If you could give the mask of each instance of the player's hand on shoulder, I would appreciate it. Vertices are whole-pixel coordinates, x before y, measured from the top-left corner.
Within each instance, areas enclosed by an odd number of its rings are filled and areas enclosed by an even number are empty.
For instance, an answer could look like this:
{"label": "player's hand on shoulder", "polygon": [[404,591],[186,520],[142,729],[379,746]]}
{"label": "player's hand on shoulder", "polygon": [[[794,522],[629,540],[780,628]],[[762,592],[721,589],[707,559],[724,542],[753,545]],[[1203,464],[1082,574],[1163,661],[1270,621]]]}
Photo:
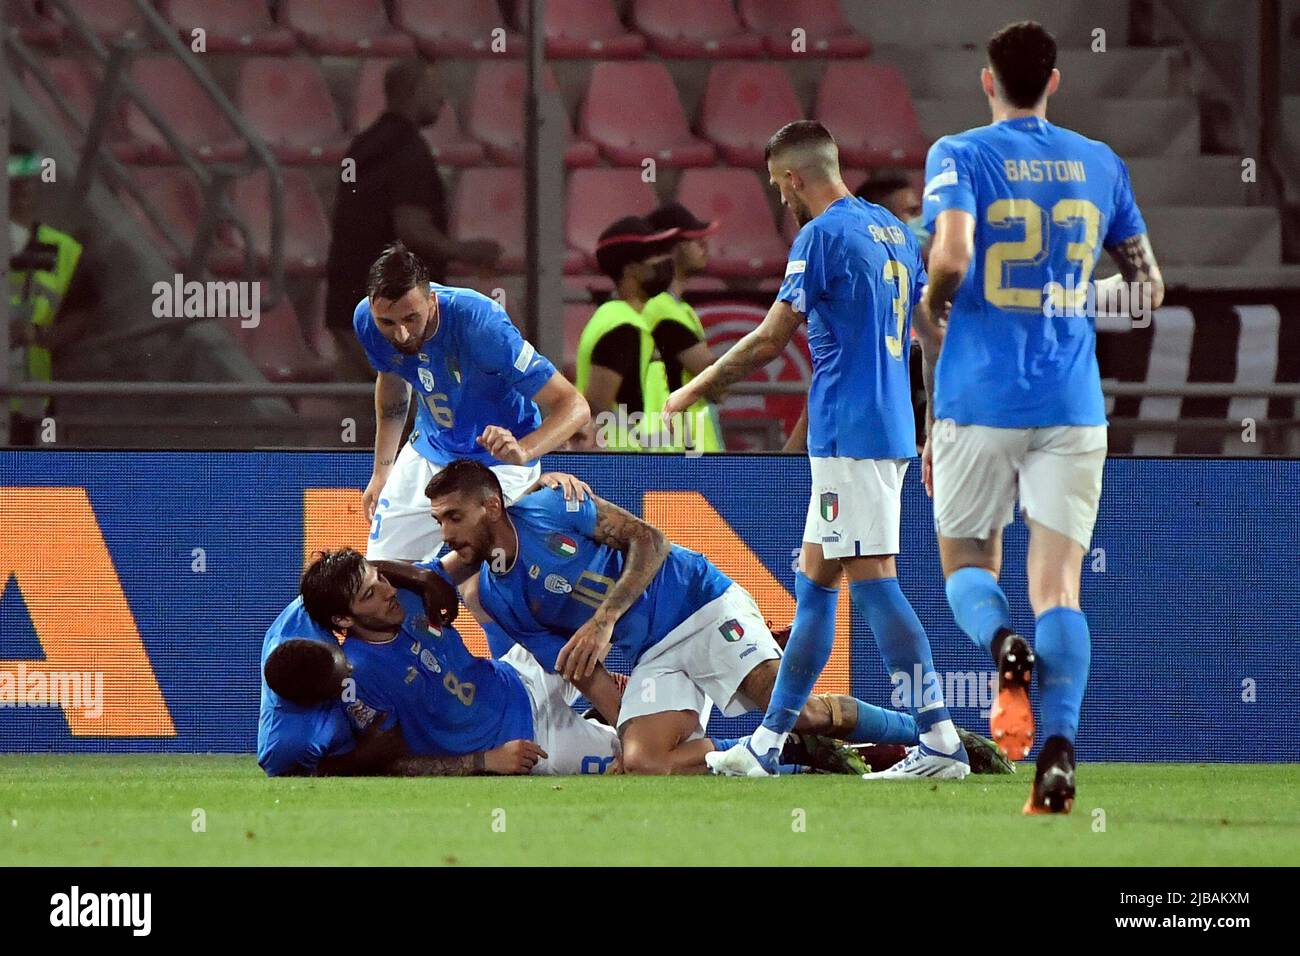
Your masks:
{"label": "player's hand on shoulder", "polygon": [[526,452],[516,437],[507,429],[501,426],[491,425],[486,427],[481,435],[477,439],[477,443],[483,447],[496,458],[505,464],[518,465],[525,465],[529,460]]}
{"label": "player's hand on shoulder", "polygon": [[562,490],[566,501],[576,500],[584,501],[592,495],[592,489],[586,482],[572,475],[561,472],[548,472],[541,475],[538,481],[540,485],[553,489],[558,488]]}
{"label": "player's hand on shoulder", "polygon": [[503,775],[525,775],[530,773],[539,761],[548,757],[547,753],[533,741],[519,738],[485,753],[484,768],[489,773]]}

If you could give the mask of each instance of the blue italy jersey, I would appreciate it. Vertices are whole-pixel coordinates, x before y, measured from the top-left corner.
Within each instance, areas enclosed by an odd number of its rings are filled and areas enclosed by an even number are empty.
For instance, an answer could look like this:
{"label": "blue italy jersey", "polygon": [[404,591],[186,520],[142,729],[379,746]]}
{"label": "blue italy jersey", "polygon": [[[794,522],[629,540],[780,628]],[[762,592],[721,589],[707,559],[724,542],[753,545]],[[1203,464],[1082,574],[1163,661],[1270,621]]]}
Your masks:
{"label": "blue italy jersey", "polygon": [[[553,671],[557,654],[570,637],[589,619],[623,569],[624,554],[595,540],[596,509],[593,500],[565,502],[562,490],[545,488],[527,495],[506,510],[519,536],[519,551],[512,567],[497,575],[485,561],[479,575],[480,600],[484,609],[511,637],[531,651],[547,669]],[[701,607],[723,594],[732,582],[700,554],[675,545],[649,587],[615,625],[612,642],[635,663],[643,654]]]}
{"label": "blue italy jersey", "polygon": [[813,368],[808,400],[808,452],[811,457],[847,457],[865,459],[894,459],[915,457],[915,429],[908,360],[912,309],[927,278],[919,246],[909,229],[884,208],[853,197],[843,197],[802,227],[792,246],[778,300],[789,302],[796,312],[806,315]]}
{"label": "blue italy jersey", "polygon": [[[314,771],[322,757],[344,755],[354,749],[355,742],[348,718],[341,701],[317,707],[301,707],[283,699],[269,688],[263,677],[262,682],[258,737],[258,763],[267,774],[273,776],[297,771]],[[264,640],[259,671],[263,670],[267,658],[274,649],[286,640],[300,638],[332,642],[336,640],[312,621],[299,597],[285,609],[267,631]]]}
{"label": "blue italy jersey", "polygon": [[936,416],[965,424],[1020,428],[1066,425],[1104,425],[1106,420],[1095,347],[1094,320],[1083,306],[1094,266],[1101,251],[1147,230],[1134,199],[1126,167],[1110,147],[1032,116],[1008,120],[939,139],[929,151],[923,203],[928,227],[942,210],[961,209],[975,218],[974,259],[953,301],[946,338],[936,372]]}
{"label": "blue italy jersey", "polygon": [[507,663],[475,657],[452,625],[439,628],[429,622],[418,595],[399,588],[397,597],[407,614],[399,634],[387,644],[372,644],[351,635],[342,646],[352,665],[357,697],[365,703],[367,717],[372,709],[386,714],[385,730],[397,722],[410,752],[419,755],[462,755],[490,750],[514,739],[533,739],[534,729],[530,700],[519,674]]}
{"label": "blue italy jersey", "polygon": [[473,290],[429,284],[438,301],[440,320],[436,331],[416,355],[403,355],[377,329],[367,297],[354,310],[353,328],[373,367],[379,372],[396,374],[413,387],[417,410],[413,442],[418,453],[440,466],[463,456],[492,466],[500,463],[475,440],[489,424],[504,427],[520,439],[540,426],[541,416],[532,398],[556,372],[554,365],[523,339],[499,303]]}

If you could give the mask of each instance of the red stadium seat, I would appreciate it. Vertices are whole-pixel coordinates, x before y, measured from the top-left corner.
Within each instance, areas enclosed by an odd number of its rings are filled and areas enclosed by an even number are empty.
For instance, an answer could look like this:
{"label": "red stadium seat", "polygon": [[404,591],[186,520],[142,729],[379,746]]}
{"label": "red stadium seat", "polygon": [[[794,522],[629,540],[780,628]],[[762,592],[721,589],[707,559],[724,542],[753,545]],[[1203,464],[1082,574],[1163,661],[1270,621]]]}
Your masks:
{"label": "red stadium seat", "polygon": [[[475,57],[496,55],[519,56],[524,55],[525,39],[519,34],[506,28],[496,0],[461,0],[453,4],[440,0],[396,0],[394,22],[414,37],[421,52],[430,59]],[[495,42],[497,36],[503,37],[505,46],[503,53]],[[503,30],[505,34],[496,34],[496,30]]]}
{"label": "red stadium seat", "polygon": [[452,103],[448,100],[444,102],[437,121],[431,126],[423,130],[422,134],[436,160],[442,164],[461,167],[477,165],[483,161],[485,153],[484,147],[463,132]]}
{"label": "red stadium seat", "polygon": [[[324,211],[309,176],[303,169],[282,169],[284,222],[283,241],[284,266],[287,272],[296,275],[323,275],[330,241],[330,230]],[[271,204],[268,173],[263,169],[235,181],[233,189],[233,205],[251,231],[259,269],[266,270],[269,266],[271,246]]]}
{"label": "red stadium seat", "polygon": [[85,23],[88,28],[102,40],[106,41],[133,32],[144,38],[148,38],[145,33],[144,22],[135,4],[129,0],[95,0],[90,3],[80,3],[73,5],[75,11]]}
{"label": "red stadium seat", "polygon": [[762,53],[763,37],[745,31],[737,19],[730,0],[693,0],[685,4],[678,0],[634,0],[633,17],[636,28],[647,37],[653,50],[663,57],[694,58],[756,57]]}
{"label": "red stadium seat", "polygon": [[[867,37],[852,30],[843,17],[838,0],[739,0],[739,12],[742,20],[750,30],[764,36],[768,52],[773,56],[789,58],[811,54],[828,57],[862,58],[870,54],[871,44]],[[792,32],[795,28],[804,30],[805,45],[802,51],[795,50]]]}
{"label": "red stadium seat", "polygon": [[815,116],[835,135],[842,162],[872,167],[884,165],[922,166],[925,162],[927,143],[918,123],[906,81],[894,67],[884,64],[864,62],[830,64],[823,76],[818,92]]}
{"label": "red stadium seat", "polygon": [[639,165],[648,157],[667,167],[709,166],[714,162],[715,151],[712,145],[692,135],[672,78],[663,62],[648,61],[633,63],[608,62],[596,64],[592,71],[581,115],[581,132],[595,142],[607,159],[618,165]]}
{"label": "red stadium seat", "polygon": [[455,239],[493,239],[502,246],[502,257],[498,264],[498,272],[517,273],[522,270],[524,261],[524,203],[522,173],[515,169],[470,168],[461,172],[452,207],[450,230]]}
{"label": "red stadium seat", "polygon": [[[546,0],[544,29],[546,56],[554,58],[580,58],[625,59],[640,57],[646,50],[646,39],[639,34],[628,32],[619,20],[610,0]],[[516,21],[525,32],[528,25],[528,0],[516,0]]]}
{"label": "red stadium seat", "polygon": [[284,0],[281,4],[281,21],[294,30],[302,44],[318,55],[395,57],[410,55],[416,50],[413,38],[394,28],[385,14],[382,0]]}
{"label": "red stadium seat", "polygon": [[64,30],[62,23],[46,15],[36,8],[32,0],[6,0],[5,6],[8,24],[18,31],[19,38],[29,46],[45,49],[57,49],[63,40]]}
{"label": "red stadium seat", "polygon": [[[235,161],[244,155],[246,146],[194,77],[179,60],[169,55],[151,55],[137,58],[131,65],[131,78],[186,145],[207,161]],[[118,148],[119,157],[128,162],[160,164],[175,163],[178,158],[160,133],[134,103],[128,103],[126,109],[126,128],[132,140]]]}
{"label": "red stadium seat", "polygon": [[293,51],[297,44],[292,31],[277,26],[271,19],[265,0],[224,0],[216,4],[209,0],[161,0],[162,13],[177,27],[182,43],[190,44],[195,27],[204,29],[207,53],[230,53],[283,54]]}
{"label": "red stadium seat", "polygon": [[733,62],[716,64],[710,71],[701,104],[700,132],[717,146],[722,158],[735,165],[753,167],[762,165],[764,148],[772,133],[786,123],[803,117],[803,113],[785,68],[777,64]]}
{"label": "red stadium seat", "polygon": [[676,199],[703,220],[720,220],[719,228],[709,239],[709,274],[727,277],[756,277],[779,274],[786,260],[787,249],[778,237],[762,182],[753,171],[740,169],[693,169],[683,172],[678,187]]}
{"label": "red stadium seat", "polygon": [[[468,132],[485,146],[492,161],[500,164],[517,165],[522,162],[524,143],[524,103],[526,88],[525,68],[522,61],[484,61],[478,66],[470,96],[467,124]],[[563,134],[567,141],[565,148],[565,163],[570,167],[595,165],[598,160],[598,151],[593,143],[573,138],[566,119]],[[546,74],[546,86],[553,91],[559,87],[548,66]]]}
{"label": "red stadium seat", "polygon": [[[40,62],[48,72],[56,87],[80,121],[81,127],[77,128],[69,122],[42,85],[29,73],[24,73],[24,85],[35,101],[49,116],[57,118],[73,144],[80,144],[83,130],[89,127],[101,84],[95,73],[82,60],[61,57],[57,58],[43,58]],[[123,108],[120,99],[112,113],[106,133],[110,144],[120,144],[126,137]]]}
{"label": "red stadium seat", "polygon": [[338,164],[346,152],[347,142],[326,83],[317,62],[310,58],[254,57],[244,61],[239,75],[237,100],[248,121],[264,139],[281,162],[292,164]]}
{"label": "red stadium seat", "polygon": [[332,378],[332,371],[308,346],[304,339],[302,327],[287,294],[273,307],[262,311],[258,325],[252,328],[245,328],[239,319],[228,319],[232,333],[250,359],[268,380],[274,382],[304,382],[325,381]]}
{"label": "red stadium seat", "polygon": [[[196,177],[185,167],[159,166],[140,168],[134,172],[134,181],[148,197],[155,210],[181,242],[181,249],[175,252],[169,242],[124,189],[118,197],[144,227],[148,236],[173,264],[180,267],[187,263],[203,210],[203,195]],[[227,275],[241,273],[244,265],[241,236],[228,222],[218,225],[208,264],[216,272]]]}
{"label": "red stadium seat", "polygon": [[596,269],[595,248],[600,233],[619,218],[630,215],[646,215],[659,204],[652,186],[642,180],[641,171],[634,169],[588,169],[571,172],[567,185],[565,211],[565,244],[583,257],[576,263],[569,263],[565,271],[570,274],[580,273],[583,269]]}

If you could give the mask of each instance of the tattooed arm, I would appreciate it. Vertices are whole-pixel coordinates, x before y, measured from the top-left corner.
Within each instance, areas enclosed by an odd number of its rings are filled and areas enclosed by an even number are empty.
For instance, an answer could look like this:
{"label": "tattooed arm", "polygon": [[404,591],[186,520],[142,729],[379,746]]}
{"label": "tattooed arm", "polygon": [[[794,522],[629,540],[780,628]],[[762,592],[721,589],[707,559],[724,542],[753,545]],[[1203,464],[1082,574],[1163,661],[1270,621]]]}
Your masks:
{"label": "tattooed arm", "polygon": [[717,400],[725,390],[781,355],[804,316],[794,310],[789,302],[779,300],[774,303],[761,323],[752,331],[739,340],[727,353],[710,365],[688,383],[673,392],[664,408],[664,414],[683,413],[701,398]]}
{"label": "tattooed arm", "polygon": [[409,408],[410,386],[399,377],[388,373],[379,373],[376,378],[375,392],[376,425],[375,454],[372,476],[363,495],[367,521],[372,521],[379,496],[396,459]]}
{"label": "tattooed arm", "polygon": [[556,671],[571,680],[589,677],[606,656],[615,624],[645,591],[670,553],[671,545],[662,532],[618,506],[592,495],[596,511],[596,525],[592,538],[598,542],[620,550],[625,556],[622,574],[609,588],[603,600],[591,618],[579,628],[557,655]]}
{"label": "tattooed arm", "polygon": [[1162,273],[1156,260],[1147,233],[1141,233],[1106,249],[1118,267],[1118,274],[1095,281],[1096,299],[1099,311],[1105,314],[1116,314],[1106,306],[1115,301],[1116,293],[1122,284],[1138,283],[1140,295],[1128,299],[1128,314],[1134,317],[1149,315],[1149,311],[1159,308],[1163,301],[1165,289]]}

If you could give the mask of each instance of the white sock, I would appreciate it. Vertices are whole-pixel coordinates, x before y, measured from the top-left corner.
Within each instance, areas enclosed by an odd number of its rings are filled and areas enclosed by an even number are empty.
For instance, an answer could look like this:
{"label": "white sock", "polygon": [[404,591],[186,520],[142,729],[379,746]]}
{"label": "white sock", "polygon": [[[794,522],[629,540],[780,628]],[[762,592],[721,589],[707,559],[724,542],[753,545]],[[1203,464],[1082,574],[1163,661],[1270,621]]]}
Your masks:
{"label": "white sock", "polygon": [[957,733],[955,726],[951,720],[945,720],[935,724],[927,731],[920,735],[920,740],[927,748],[945,754],[952,754],[960,748],[960,739]]}
{"label": "white sock", "polygon": [[757,754],[762,754],[772,749],[781,750],[788,734],[778,734],[761,725],[751,736],[751,747]]}

